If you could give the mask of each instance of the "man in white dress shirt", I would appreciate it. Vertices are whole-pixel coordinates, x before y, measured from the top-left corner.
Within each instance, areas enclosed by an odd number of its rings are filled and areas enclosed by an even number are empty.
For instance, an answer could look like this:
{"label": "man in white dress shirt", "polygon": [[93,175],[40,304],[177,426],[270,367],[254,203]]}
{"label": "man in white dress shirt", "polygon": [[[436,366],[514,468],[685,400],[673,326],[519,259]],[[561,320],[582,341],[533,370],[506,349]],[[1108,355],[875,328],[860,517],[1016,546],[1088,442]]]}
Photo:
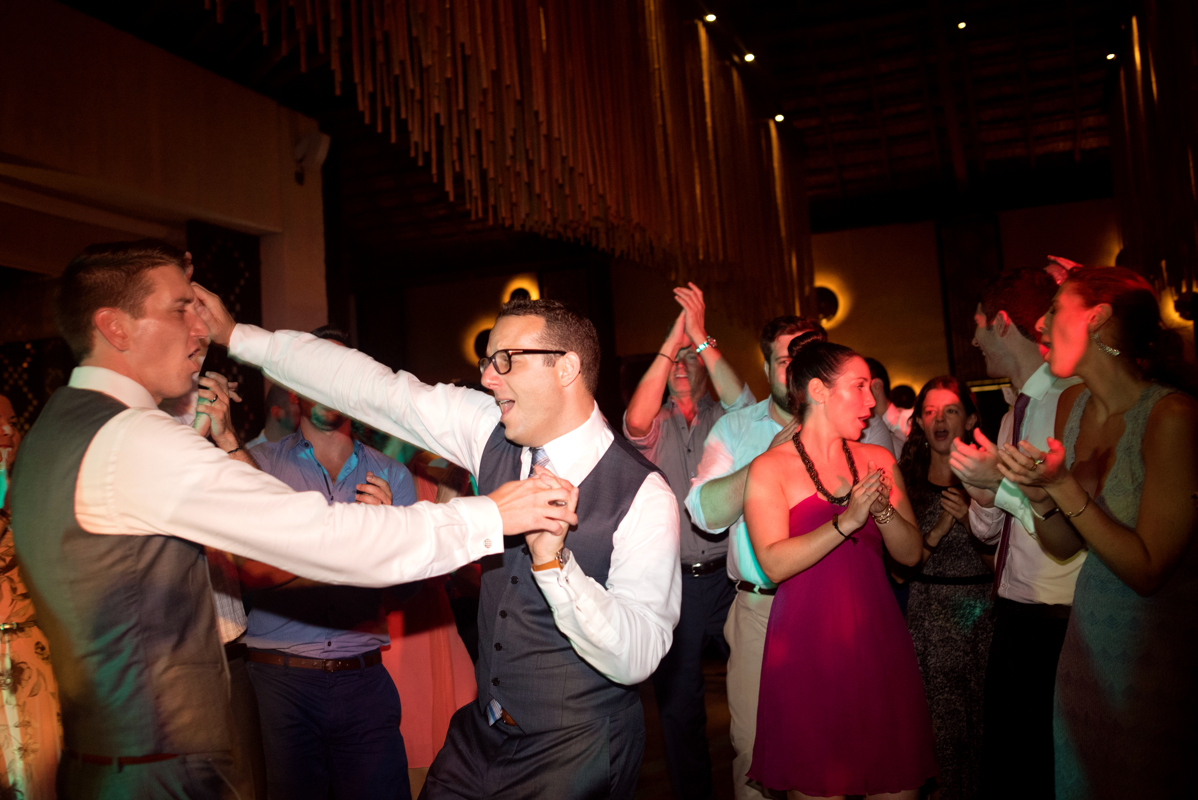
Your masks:
{"label": "man in white dress shirt", "polygon": [[986,286],[976,314],[974,344],[983,351],[989,376],[1009,379],[1018,396],[1012,409],[1004,416],[996,444],[975,431],[976,447],[956,441],[950,463],[973,497],[970,510],[970,528],[983,543],[996,544],[996,621],[985,681],[982,785],[986,797],[1052,798],[1054,794],[1052,726],[1052,702],[1056,669],[1084,551],[1061,563],[1043,550],[1035,538],[1033,511],[1024,494],[997,472],[995,446],[1025,440],[1037,448],[1047,449],[1046,438],[1053,436],[1058,400],[1063,390],[1078,380],[1053,378],[1043,358],[1034,325],[1047,310],[1058,287],[1044,270],[1030,269],[1005,273]]}
{"label": "man in white dress shirt", "polygon": [[443,574],[475,558],[502,551],[503,535],[573,523],[571,489],[551,480],[509,484],[487,497],[404,508],[367,505],[329,506],[317,493],[296,493],[277,480],[239,461],[157,408],[164,398],[182,396],[192,387],[207,334],[183,267],[183,254],[165,243],[145,241],[92,246],[72,261],[61,278],[54,311],[58,328],[82,364],[50,399],[23,446],[12,490],[17,548],[41,625],[49,640],[62,709],[64,746],[58,781],[59,798],[223,797],[230,782],[229,684],[204,554],[205,545],[263,561],[315,580],[381,587]]}
{"label": "man in white dress shirt", "polygon": [[483,492],[495,483],[548,470],[578,487],[578,524],[566,535],[558,528],[507,540],[502,558],[484,558],[479,616],[478,700],[455,713],[445,745],[430,768],[422,798],[526,797],[632,797],[644,744],[643,715],[635,685],[649,677],[669,648],[680,611],[679,513],[676,499],[663,476],[610,428],[594,400],[599,364],[599,344],[593,325],[552,300],[516,300],[505,304],[491,332],[486,357],[479,361],[483,384],[494,396],[461,387],[423,384],[406,372],[395,373],[363,354],[295,332],[270,332],[233,322],[217,299],[197,288],[209,310],[214,341],[228,344],[232,357],[261,367],[267,376],[318,402],[469,468]]}

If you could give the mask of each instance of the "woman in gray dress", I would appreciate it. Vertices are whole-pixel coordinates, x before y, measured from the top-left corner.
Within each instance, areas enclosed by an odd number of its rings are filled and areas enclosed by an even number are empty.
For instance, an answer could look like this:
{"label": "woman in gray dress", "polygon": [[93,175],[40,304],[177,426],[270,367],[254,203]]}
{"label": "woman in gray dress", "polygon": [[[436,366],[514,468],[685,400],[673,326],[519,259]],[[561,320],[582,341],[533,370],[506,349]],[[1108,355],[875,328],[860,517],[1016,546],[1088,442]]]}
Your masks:
{"label": "woman in gray dress", "polygon": [[1051,371],[1058,376],[1079,375],[1086,382],[1063,393],[1058,407],[1057,434],[1044,453],[1020,441],[1018,448],[1004,446],[999,467],[1005,476],[1022,485],[1037,515],[1036,533],[1046,551],[1061,559],[1086,546],[1090,553],[1078,577],[1072,614],[1058,667],[1054,714],[1057,798],[1170,798],[1196,795],[1193,760],[1198,748],[1198,549],[1192,542],[1198,523],[1198,402],[1172,387],[1189,381],[1193,374],[1172,367],[1175,337],[1161,328],[1156,294],[1141,276],[1121,268],[1081,268],[1069,274],[1040,325]]}
{"label": "woman in gray dress", "polygon": [[979,553],[980,543],[970,534],[968,518],[969,499],[948,465],[955,438],[970,443],[979,416],[972,392],[951,375],[933,378],[923,387],[914,406],[911,431],[899,464],[924,540],[922,563],[908,578],[911,587],[906,618],[917,655],[934,727],[937,760],[940,766],[938,800],[969,800],[978,796],[982,740],[983,683],[993,630],[992,571]]}

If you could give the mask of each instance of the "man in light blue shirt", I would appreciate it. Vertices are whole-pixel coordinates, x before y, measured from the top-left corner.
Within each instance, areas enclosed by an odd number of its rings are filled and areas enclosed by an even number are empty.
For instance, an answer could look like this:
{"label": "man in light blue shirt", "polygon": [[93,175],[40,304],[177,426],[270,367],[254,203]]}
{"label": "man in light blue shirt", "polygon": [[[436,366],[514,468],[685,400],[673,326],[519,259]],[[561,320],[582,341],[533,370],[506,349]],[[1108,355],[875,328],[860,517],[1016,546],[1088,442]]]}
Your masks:
{"label": "man in light blue shirt", "polygon": [[[250,674],[259,699],[269,798],[410,798],[406,754],[399,728],[401,699],[381,660],[379,648],[390,643],[382,607],[382,590],[328,585],[303,579],[251,562],[243,571],[251,604],[245,641],[250,648]],[[255,446],[251,452],[261,469],[298,491],[319,491],[330,504],[360,502],[404,506],[417,502],[414,482],[404,466],[350,437],[350,418],[305,398],[297,398],[301,413],[298,431],[278,441]],[[322,327],[313,334],[345,344],[341,333]]]}
{"label": "man in light blue shirt", "polygon": [[791,440],[797,425],[790,411],[786,385],[786,369],[790,362],[788,346],[793,338],[812,329],[825,335],[819,323],[797,316],[781,316],[767,323],[759,340],[770,382],[772,396],[752,406],[726,414],[714,423],[685,504],[694,525],[713,534],[731,526],[727,554],[727,573],[738,589],[723,631],[730,650],[726,680],[731,723],[730,738],[735,751],[733,766],[734,789],[737,800],[756,800],[763,797],[759,787],[749,784],[745,776],[751,764],[764,640],[775,587],[764,574],[753,553],[743,515],[744,494],[750,462],[767,450]]}

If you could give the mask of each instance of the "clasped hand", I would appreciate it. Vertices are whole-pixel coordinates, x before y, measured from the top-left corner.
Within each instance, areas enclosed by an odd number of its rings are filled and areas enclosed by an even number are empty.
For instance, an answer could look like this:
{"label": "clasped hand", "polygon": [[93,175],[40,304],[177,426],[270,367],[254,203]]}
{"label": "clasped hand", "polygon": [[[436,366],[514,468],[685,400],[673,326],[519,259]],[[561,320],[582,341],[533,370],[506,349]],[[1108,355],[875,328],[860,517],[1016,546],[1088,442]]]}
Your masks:
{"label": "clasped hand", "polygon": [[578,489],[568,481],[538,467],[528,479],[521,481],[512,481],[502,485],[488,495],[497,505],[503,519],[503,535],[524,534],[534,563],[543,563],[553,558],[564,545],[564,539],[570,528],[577,525],[578,520],[575,512],[578,499]]}
{"label": "clasped hand", "polygon": [[1063,480],[1068,473],[1064,466],[1065,452],[1061,442],[1052,438],[1048,438],[1048,452],[1039,450],[1025,441],[1020,441],[1017,448],[1010,445],[1003,445],[998,453],[999,457],[998,468],[1003,477],[1015,483],[1028,498],[1034,502],[1043,500],[1047,495],[1046,487],[1051,487]]}
{"label": "clasped hand", "polygon": [[841,517],[854,531],[864,527],[870,515],[881,514],[890,504],[891,491],[893,487],[891,479],[885,470],[877,467],[871,460],[868,465],[869,473],[852,490],[847,508]]}

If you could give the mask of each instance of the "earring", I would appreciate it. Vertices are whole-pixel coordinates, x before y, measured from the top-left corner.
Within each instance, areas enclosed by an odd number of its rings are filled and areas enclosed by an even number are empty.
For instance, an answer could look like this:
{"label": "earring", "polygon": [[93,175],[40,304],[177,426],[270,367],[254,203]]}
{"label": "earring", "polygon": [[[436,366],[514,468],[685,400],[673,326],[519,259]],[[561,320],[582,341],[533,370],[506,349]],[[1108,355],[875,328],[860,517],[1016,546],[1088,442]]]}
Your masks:
{"label": "earring", "polygon": [[1116,357],[1120,355],[1121,351],[1102,342],[1098,335],[1097,331],[1092,331],[1090,337],[1092,340],[1101,351],[1112,357]]}

